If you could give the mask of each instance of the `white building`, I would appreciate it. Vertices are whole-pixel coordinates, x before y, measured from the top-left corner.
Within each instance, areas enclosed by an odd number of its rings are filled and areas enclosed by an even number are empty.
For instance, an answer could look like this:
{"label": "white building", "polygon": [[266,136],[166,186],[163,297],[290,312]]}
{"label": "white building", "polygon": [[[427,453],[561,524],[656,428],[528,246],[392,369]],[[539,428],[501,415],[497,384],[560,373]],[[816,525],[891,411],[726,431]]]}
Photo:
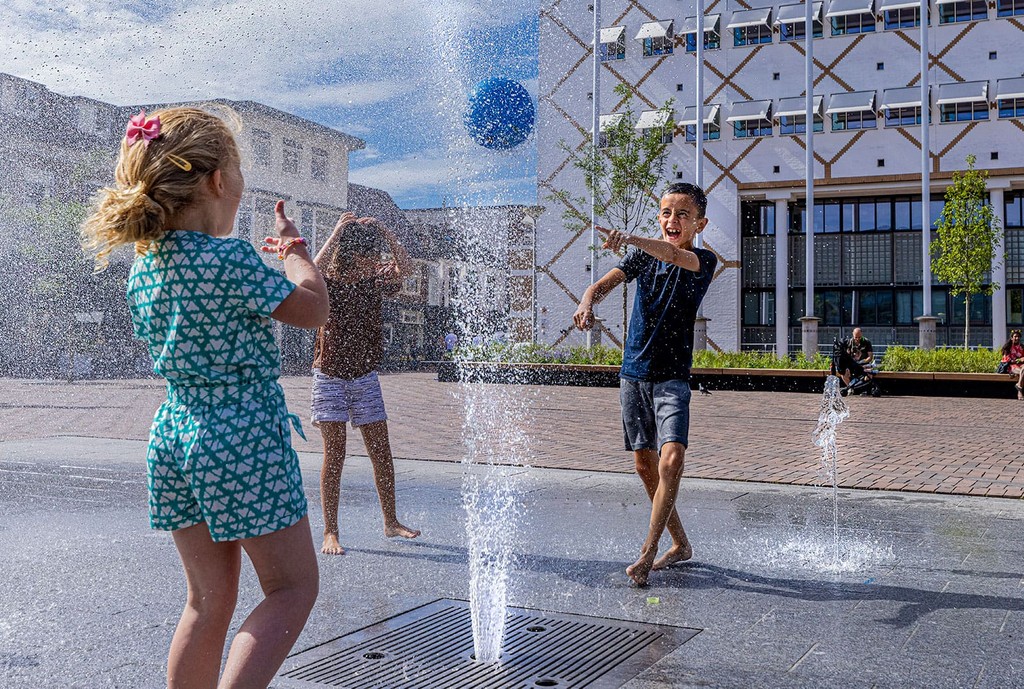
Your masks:
{"label": "white building", "polygon": [[[876,344],[918,342],[917,316],[922,314],[920,60],[919,4],[910,0],[828,0],[815,4],[814,81],[815,316],[821,319],[819,343],[858,324]],[[704,304],[710,347],[726,350],[766,347],[791,352],[800,348],[800,317],[804,315],[804,237],[801,219],[805,196],[804,97],[805,91],[804,4],[708,0],[704,20],[704,185],[710,199],[704,245],[719,256],[719,269]],[[1024,53],[1013,48],[1024,36],[1024,0],[932,0],[929,29],[929,76],[931,221],[937,220],[952,171],[963,169],[970,153],[989,174],[990,199],[1005,230],[1006,261],[994,268],[995,296],[972,300],[972,343],[1000,346],[1008,327],[1024,324]],[[601,4],[599,113],[612,114],[619,107],[612,88],[622,82],[633,88],[635,109],[651,112],[673,98],[675,131],[670,157],[682,182],[694,180],[696,123],[696,18],[693,4],[676,0],[605,0]],[[568,188],[585,195],[579,174],[567,162],[557,143],[580,145],[591,128],[593,6],[585,2],[547,1],[541,12],[538,159],[539,192]],[[574,237],[561,225],[561,209],[549,205],[538,226],[538,303],[556,323],[568,325],[584,288],[590,283],[588,236]],[[938,343],[957,343],[963,332],[963,303],[934,282],[931,314],[939,317]],[[621,340],[621,318],[614,293],[600,310],[613,340]],[[549,330],[547,341],[581,337],[577,332],[559,336],[561,326]],[[601,259],[598,277],[615,263]]]}

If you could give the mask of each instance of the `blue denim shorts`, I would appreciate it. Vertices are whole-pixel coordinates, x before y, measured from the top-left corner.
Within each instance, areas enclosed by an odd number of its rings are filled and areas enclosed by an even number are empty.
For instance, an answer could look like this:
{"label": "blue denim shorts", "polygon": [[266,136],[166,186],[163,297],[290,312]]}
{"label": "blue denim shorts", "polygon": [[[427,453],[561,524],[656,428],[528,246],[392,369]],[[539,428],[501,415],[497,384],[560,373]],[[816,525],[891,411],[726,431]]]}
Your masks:
{"label": "blue denim shorts", "polygon": [[620,401],[622,414],[625,449],[629,451],[648,449],[660,452],[661,446],[668,442],[680,442],[685,448],[688,444],[689,410],[691,390],[688,382],[676,379],[655,383],[622,378],[620,382]]}

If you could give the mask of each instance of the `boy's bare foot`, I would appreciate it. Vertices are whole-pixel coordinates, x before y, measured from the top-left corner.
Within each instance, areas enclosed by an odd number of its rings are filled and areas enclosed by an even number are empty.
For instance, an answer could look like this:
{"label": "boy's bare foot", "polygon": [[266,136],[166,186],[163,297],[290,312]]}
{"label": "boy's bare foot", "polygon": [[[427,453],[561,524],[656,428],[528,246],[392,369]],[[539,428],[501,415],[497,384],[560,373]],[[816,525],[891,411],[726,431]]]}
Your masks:
{"label": "boy's bare foot", "polygon": [[323,544],[321,550],[322,553],[332,555],[341,555],[345,553],[345,551],[341,546],[337,534],[329,533],[324,535]]}
{"label": "boy's bare foot", "polygon": [[633,581],[637,587],[643,587],[647,586],[648,580],[648,576],[652,568],[655,559],[656,551],[651,552],[643,555],[633,564],[626,568],[626,573]]}
{"label": "boy's bare foot", "polygon": [[676,563],[689,560],[693,555],[692,546],[688,543],[681,545],[674,545],[662,556],[653,562],[652,570],[658,570],[666,568]]}
{"label": "boy's bare foot", "polygon": [[385,536],[389,538],[398,536],[403,538],[412,539],[418,537],[421,533],[419,530],[411,529],[398,522],[393,523],[395,524],[385,525],[384,530]]}

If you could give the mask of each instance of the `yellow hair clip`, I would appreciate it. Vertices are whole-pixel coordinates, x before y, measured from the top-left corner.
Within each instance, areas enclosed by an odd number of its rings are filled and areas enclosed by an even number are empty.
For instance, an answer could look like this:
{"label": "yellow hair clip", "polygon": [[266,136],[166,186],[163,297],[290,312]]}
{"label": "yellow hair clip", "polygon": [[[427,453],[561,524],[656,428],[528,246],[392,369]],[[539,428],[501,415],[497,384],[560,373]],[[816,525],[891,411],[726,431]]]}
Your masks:
{"label": "yellow hair clip", "polygon": [[184,171],[188,172],[192,170],[192,164],[188,161],[181,157],[173,154],[167,154],[166,157],[170,162]]}

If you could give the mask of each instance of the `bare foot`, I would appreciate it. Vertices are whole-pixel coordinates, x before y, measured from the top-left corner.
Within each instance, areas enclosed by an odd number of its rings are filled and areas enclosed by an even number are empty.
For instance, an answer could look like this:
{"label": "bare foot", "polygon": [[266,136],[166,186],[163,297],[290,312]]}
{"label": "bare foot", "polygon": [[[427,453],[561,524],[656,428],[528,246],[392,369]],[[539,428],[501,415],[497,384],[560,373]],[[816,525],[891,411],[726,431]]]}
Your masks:
{"label": "bare foot", "polygon": [[653,563],[652,570],[658,570],[666,568],[676,563],[689,560],[693,555],[692,547],[688,542],[684,545],[673,545],[663,556],[659,558]]}
{"label": "bare foot", "polygon": [[384,530],[385,536],[389,538],[398,536],[403,538],[412,539],[417,537],[421,534],[420,530],[411,529],[396,521],[394,524],[385,525]]}
{"label": "bare foot", "polygon": [[646,587],[648,582],[647,580],[655,559],[656,551],[653,551],[648,554],[643,554],[634,564],[627,567],[626,572],[629,577],[633,580],[637,587]]}
{"label": "bare foot", "polygon": [[345,553],[345,550],[341,547],[337,534],[329,533],[324,535],[323,544],[321,550],[322,553],[332,555],[341,555]]}

